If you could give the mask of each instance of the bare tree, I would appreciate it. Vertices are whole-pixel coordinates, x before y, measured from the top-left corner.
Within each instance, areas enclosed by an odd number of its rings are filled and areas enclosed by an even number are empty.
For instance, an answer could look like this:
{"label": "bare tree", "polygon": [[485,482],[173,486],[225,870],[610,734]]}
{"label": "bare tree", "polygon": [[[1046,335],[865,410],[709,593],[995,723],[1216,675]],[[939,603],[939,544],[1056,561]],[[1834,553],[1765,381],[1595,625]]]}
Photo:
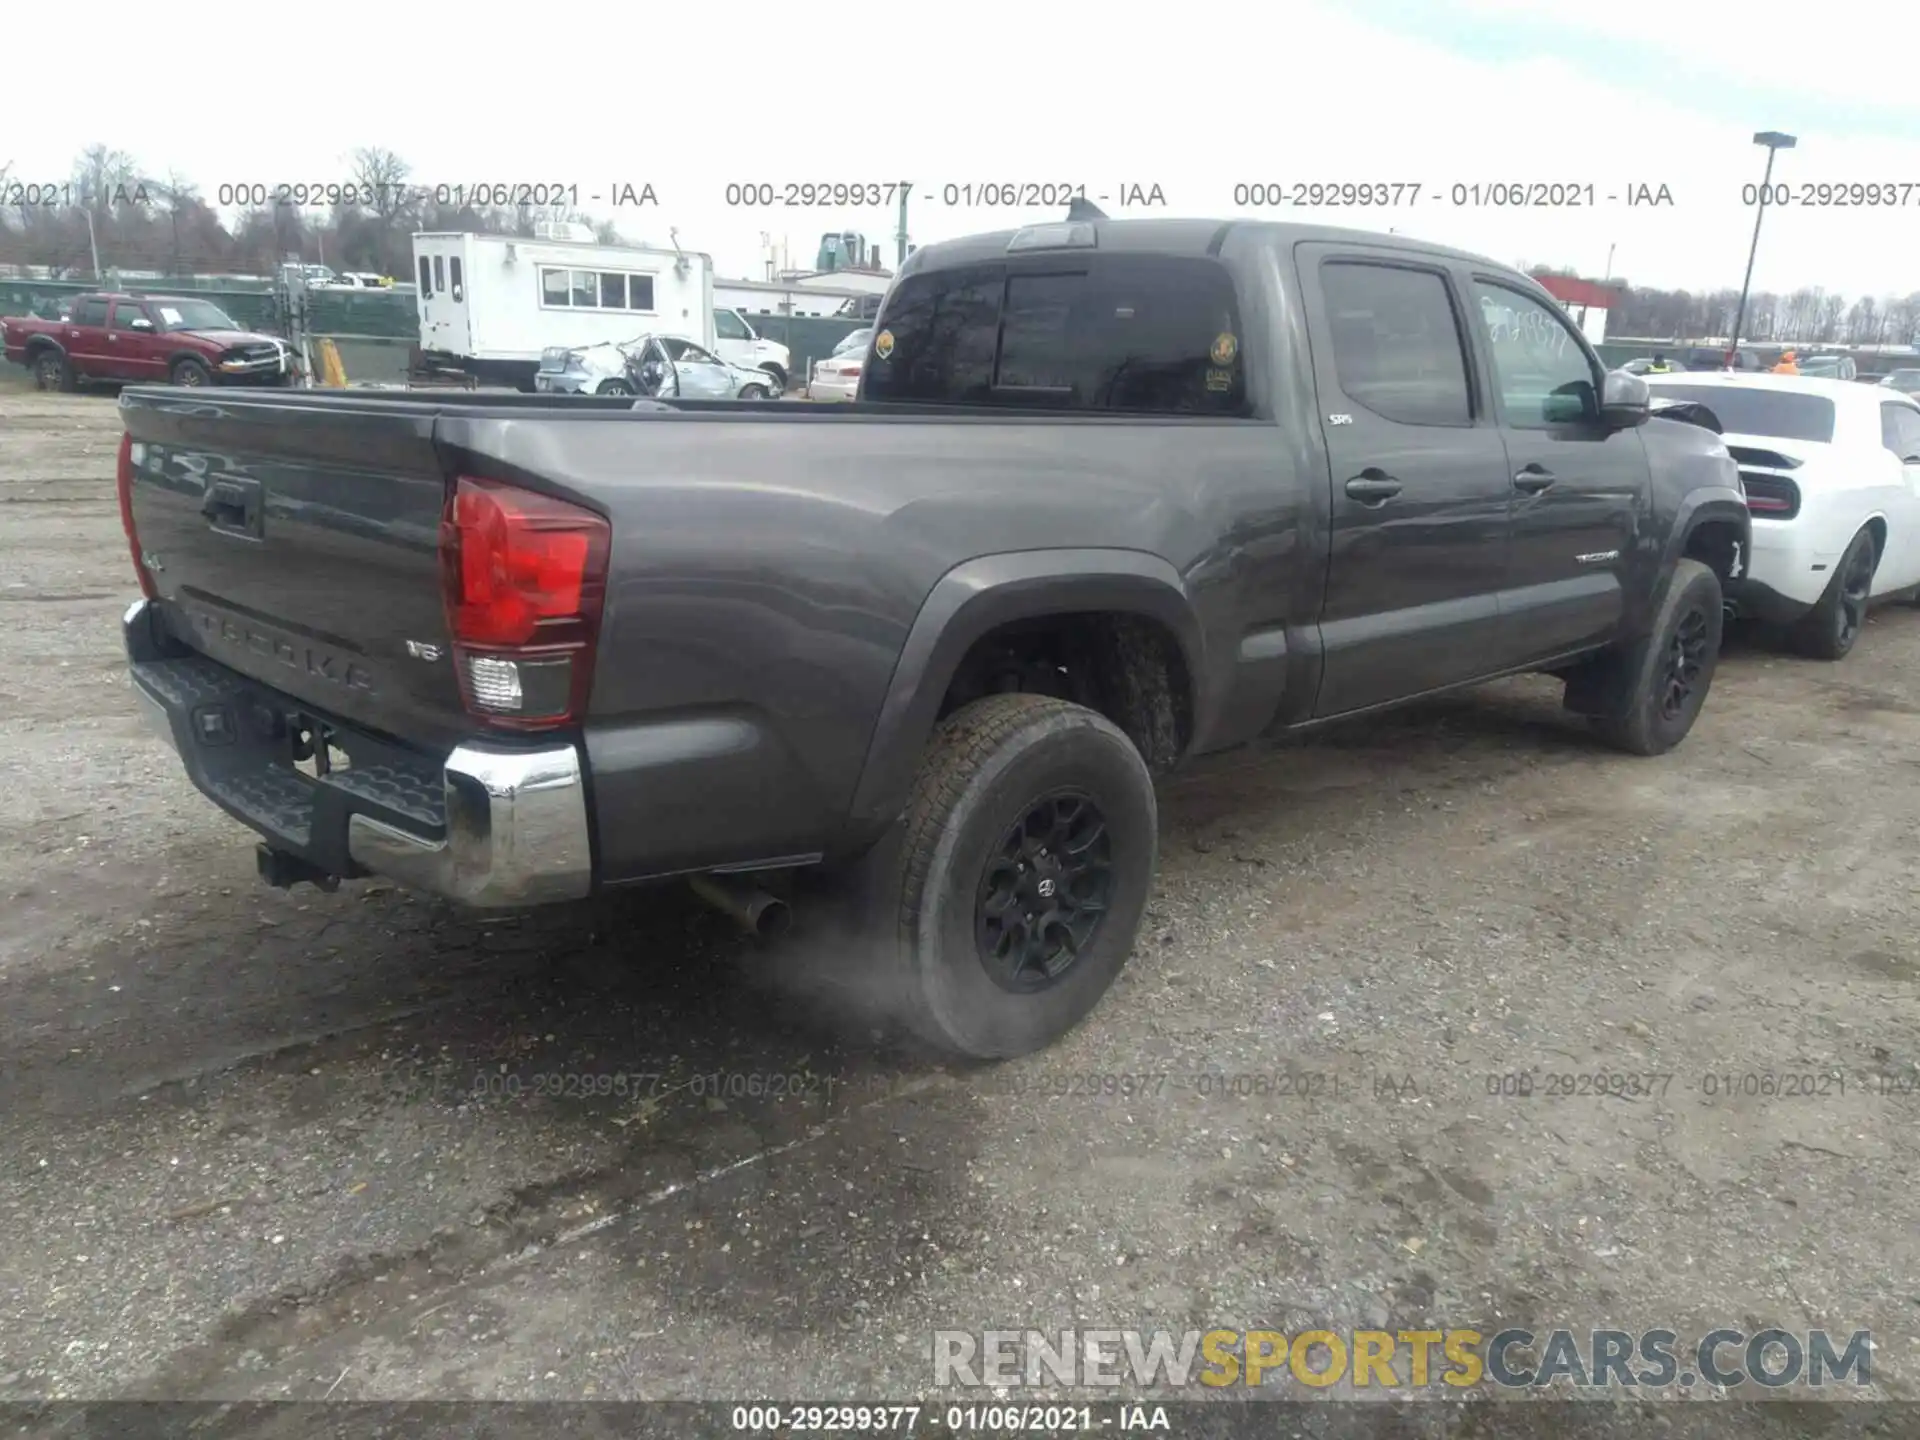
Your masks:
{"label": "bare tree", "polygon": [[138,188],[137,168],[131,154],[100,143],[86,147],[76,161],[71,176],[77,204],[94,212],[96,216],[104,214],[116,201]]}
{"label": "bare tree", "polygon": [[396,153],[380,147],[364,147],[354,151],[351,160],[351,175],[361,194],[359,198],[362,205],[387,229],[415,209],[413,188],[409,183],[412,168]]}

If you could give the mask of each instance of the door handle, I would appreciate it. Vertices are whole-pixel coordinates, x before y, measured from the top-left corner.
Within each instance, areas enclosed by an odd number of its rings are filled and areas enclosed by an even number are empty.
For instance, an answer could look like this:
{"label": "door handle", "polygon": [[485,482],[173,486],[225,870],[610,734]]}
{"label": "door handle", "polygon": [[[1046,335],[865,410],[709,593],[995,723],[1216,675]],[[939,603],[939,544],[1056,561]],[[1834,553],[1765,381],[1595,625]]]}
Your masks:
{"label": "door handle", "polygon": [[1539,494],[1550,488],[1556,482],[1556,477],[1550,472],[1536,465],[1529,465],[1515,474],[1512,481],[1514,488],[1524,494]]}
{"label": "door handle", "polygon": [[1377,469],[1370,468],[1345,482],[1345,493],[1350,497],[1364,504],[1381,504],[1399,494],[1403,487],[1401,482]]}

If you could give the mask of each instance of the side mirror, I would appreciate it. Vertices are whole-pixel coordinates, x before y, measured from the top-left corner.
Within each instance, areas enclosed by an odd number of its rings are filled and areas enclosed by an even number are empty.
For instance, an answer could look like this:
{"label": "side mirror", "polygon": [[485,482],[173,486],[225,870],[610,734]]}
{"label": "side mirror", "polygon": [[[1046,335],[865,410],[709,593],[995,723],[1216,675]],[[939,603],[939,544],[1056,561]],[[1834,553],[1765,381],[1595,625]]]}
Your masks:
{"label": "side mirror", "polygon": [[1609,429],[1627,429],[1645,424],[1650,415],[1651,389],[1643,378],[1618,370],[1610,370],[1604,375],[1600,403],[1600,420]]}

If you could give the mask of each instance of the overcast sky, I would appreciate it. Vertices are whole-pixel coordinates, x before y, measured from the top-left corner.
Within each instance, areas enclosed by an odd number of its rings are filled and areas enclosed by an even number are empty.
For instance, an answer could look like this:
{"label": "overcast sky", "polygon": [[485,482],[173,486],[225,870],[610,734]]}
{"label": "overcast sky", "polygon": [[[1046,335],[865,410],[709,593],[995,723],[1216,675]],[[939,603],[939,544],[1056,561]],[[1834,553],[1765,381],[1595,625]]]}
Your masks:
{"label": "overcast sky", "polygon": [[[186,12],[101,0],[88,13],[110,29],[110,52],[139,59],[77,84],[72,63],[82,38],[58,6],[13,7],[0,160],[18,180],[63,179],[77,150],[97,140],[130,151],[145,171],[188,175],[212,201],[222,183],[344,180],[356,145],[390,147],[427,183],[546,182],[578,186],[583,208],[612,219],[627,236],[712,252],[722,275],[761,275],[763,233],[786,238],[796,264],[810,262],[822,230],[856,229],[892,250],[893,210],[729,208],[728,182],[914,182],[908,229],[917,243],[1059,215],[1059,211],[948,205],[944,188],[1034,182],[1083,184],[1117,216],[1122,186],[1160,187],[1169,214],[1319,219],[1434,238],[1514,262],[1571,266],[1654,286],[1739,286],[1753,221],[1741,193],[1764,169],[1755,130],[1789,130],[1800,142],[1776,163],[1776,183],[1891,181],[1902,207],[1769,209],[1753,284],[1900,295],[1920,288],[1920,114],[1911,86],[1920,9],[1884,0],[1792,7],[1686,0],[1660,5],[1534,0],[1257,0],[1133,7],[1022,3],[618,7],[609,13],[388,1],[379,20],[202,0]],[[1418,203],[1345,211],[1252,208],[1234,203],[1237,183],[1401,182]],[[1593,188],[1596,205],[1550,210],[1453,203],[1453,188],[1519,182]],[[616,211],[605,202],[619,183],[652,183],[659,208]],[[1672,206],[1629,208],[1630,189],[1668,187]]]}

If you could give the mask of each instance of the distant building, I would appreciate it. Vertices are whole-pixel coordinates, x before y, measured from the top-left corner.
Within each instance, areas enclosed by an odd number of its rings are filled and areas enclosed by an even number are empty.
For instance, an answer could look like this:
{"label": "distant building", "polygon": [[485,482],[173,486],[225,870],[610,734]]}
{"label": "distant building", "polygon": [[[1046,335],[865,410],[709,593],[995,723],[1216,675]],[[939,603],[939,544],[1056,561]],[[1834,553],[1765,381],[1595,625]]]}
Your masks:
{"label": "distant building", "polygon": [[1619,289],[1608,284],[1567,276],[1548,274],[1533,277],[1559,301],[1590,342],[1596,345],[1604,343],[1608,312],[1620,297]]}

